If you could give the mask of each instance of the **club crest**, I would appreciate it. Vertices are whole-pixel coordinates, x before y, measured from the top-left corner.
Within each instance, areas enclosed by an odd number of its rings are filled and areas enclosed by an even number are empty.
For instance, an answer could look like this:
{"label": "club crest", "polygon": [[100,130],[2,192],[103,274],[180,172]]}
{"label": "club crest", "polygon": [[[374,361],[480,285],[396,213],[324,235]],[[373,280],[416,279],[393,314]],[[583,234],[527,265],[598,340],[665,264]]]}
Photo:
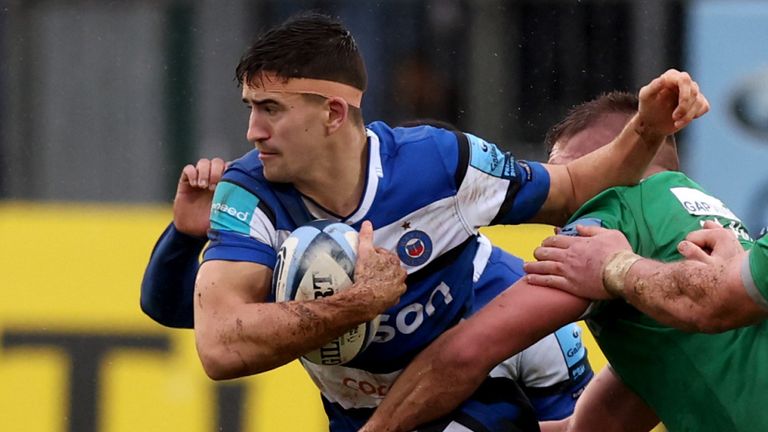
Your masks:
{"label": "club crest", "polygon": [[432,243],[430,238],[425,232],[418,230],[414,230],[406,233],[399,239],[397,246],[397,252],[399,257],[402,262],[410,266],[419,266],[425,263],[430,257],[432,253]]}

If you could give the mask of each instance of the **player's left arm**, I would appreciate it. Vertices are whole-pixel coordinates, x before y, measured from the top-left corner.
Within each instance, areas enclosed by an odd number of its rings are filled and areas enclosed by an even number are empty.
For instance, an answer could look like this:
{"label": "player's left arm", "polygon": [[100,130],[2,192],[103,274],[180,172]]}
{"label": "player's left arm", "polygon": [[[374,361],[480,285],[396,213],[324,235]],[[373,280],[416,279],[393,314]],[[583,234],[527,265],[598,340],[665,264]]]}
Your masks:
{"label": "player's left arm", "polygon": [[181,232],[171,222],[158,240],[152,252],[141,282],[140,306],[143,312],[155,321],[165,326],[176,328],[193,328],[193,298],[194,284],[199,266],[199,256],[208,239],[191,236]]}
{"label": "player's left arm", "polygon": [[[616,283],[612,292],[624,298],[631,304],[655,319],[668,325],[689,331],[716,333],[735,328],[754,324],[768,318],[768,308],[765,300],[759,292],[750,294],[745,283],[743,270],[749,259],[748,254],[742,250],[738,254],[728,258],[709,255],[693,243],[683,243],[680,247],[680,252],[690,258],[676,263],[667,264],[645,259],[639,260],[632,265],[622,283]],[[702,260],[692,259],[690,254],[708,257]],[[733,237],[731,232],[725,234]]]}
{"label": "player's left arm", "polygon": [[580,226],[576,228],[582,237],[556,236],[546,239],[534,254],[540,261],[526,264],[526,280],[530,283],[563,290],[573,294],[590,298],[606,298],[621,297],[641,311],[664,324],[685,330],[712,333],[752,324],[768,317],[768,309],[765,298],[756,290],[748,291],[746,278],[752,275],[743,271],[749,257],[731,231],[723,228],[712,228],[693,232],[678,247],[679,252],[688,259],[674,263],[662,263],[635,255],[619,232],[591,226]]}
{"label": "player's left arm", "polygon": [[564,224],[572,213],[588,200],[603,190],[612,186],[637,184],[665,137],[678,131],[709,110],[709,104],[696,83],[687,73],[671,69],[639,90],[639,112],[631,119],[617,138],[607,145],[564,165],[544,165],[550,176],[550,188],[546,201],[532,221],[560,226]]}
{"label": "player's left arm", "polygon": [[142,280],[140,299],[141,310],[155,321],[165,326],[179,328],[193,328],[193,300],[194,283],[199,267],[199,256],[206,244],[213,190],[220,180],[227,165],[221,158],[206,159],[202,157],[195,165],[189,164],[183,168],[178,182],[173,208],[173,221],[166,229],[158,240],[152,252]]}
{"label": "player's left arm", "polygon": [[471,317],[451,329],[442,335],[414,359],[399,377],[362,431],[407,431],[450,412],[474,392],[494,366],[567,323],[576,320],[587,308],[588,302],[563,292],[540,287],[535,287],[519,281]]}

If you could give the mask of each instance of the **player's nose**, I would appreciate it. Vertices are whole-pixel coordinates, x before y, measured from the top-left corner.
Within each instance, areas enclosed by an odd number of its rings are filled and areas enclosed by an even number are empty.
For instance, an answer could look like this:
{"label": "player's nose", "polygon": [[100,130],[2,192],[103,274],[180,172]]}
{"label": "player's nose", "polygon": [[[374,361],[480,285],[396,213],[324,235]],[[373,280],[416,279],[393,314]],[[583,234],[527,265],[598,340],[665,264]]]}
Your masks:
{"label": "player's nose", "polygon": [[251,113],[249,120],[248,128],[246,136],[247,140],[251,143],[254,143],[267,140],[270,136],[269,127],[262,121],[253,113]]}

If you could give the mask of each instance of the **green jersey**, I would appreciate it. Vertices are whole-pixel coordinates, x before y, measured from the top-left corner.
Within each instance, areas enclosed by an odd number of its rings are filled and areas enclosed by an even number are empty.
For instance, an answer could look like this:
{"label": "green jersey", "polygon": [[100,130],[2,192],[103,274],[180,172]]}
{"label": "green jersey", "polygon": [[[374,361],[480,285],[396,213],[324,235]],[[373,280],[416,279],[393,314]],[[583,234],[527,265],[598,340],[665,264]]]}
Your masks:
{"label": "green jersey", "polygon": [[744,264],[741,272],[743,285],[752,298],[759,304],[768,308],[768,235],[765,235],[755,243],[754,247],[749,252],[748,259],[744,260]]}
{"label": "green jersey", "polygon": [[[622,300],[597,303],[587,322],[604,354],[626,385],[639,395],[651,406],[671,432],[689,431],[738,432],[768,431],[768,369],[768,322],[717,334],[691,334],[663,325],[643,314]],[[665,172],[649,177],[636,187],[620,187],[607,190],[584,205],[572,218],[566,232],[576,223],[602,226],[622,231],[638,255],[666,262],[681,260],[676,246],[689,232],[699,229],[705,220],[715,219],[739,235],[745,248],[751,247],[751,240],[737,217],[718,200],[704,192],[701,187],[679,172]]]}

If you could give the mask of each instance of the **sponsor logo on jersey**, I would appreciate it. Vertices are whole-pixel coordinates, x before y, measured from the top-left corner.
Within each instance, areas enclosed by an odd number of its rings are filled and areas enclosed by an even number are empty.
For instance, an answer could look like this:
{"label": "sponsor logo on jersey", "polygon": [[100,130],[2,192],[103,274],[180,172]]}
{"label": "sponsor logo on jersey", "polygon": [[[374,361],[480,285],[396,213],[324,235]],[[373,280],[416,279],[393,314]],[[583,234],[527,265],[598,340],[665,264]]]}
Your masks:
{"label": "sponsor logo on jersey", "polygon": [[684,187],[677,187],[669,189],[679,201],[686,211],[693,215],[700,216],[718,216],[741,222],[739,218],[718,199],[696,189]]}
{"label": "sponsor logo on jersey", "polygon": [[418,230],[414,230],[405,233],[399,240],[397,244],[397,252],[399,257],[402,262],[410,266],[419,266],[425,263],[430,257],[432,253],[432,243],[430,238],[425,232]]}
{"label": "sponsor logo on jersey", "polygon": [[574,366],[569,368],[569,372],[572,380],[577,381],[585,374],[590,371],[590,367],[588,365],[588,361],[586,357],[584,357]]}
{"label": "sponsor logo on jersey", "polygon": [[577,324],[571,323],[556,331],[555,335],[564,357],[570,376],[573,381],[577,381],[592,371],[588,361],[587,353],[581,338],[581,330]]}
{"label": "sponsor logo on jersey", "polygon": [[576,390],[576,391],[571,393],[571,397],[575,400],[579,398],[584,391],[586,387],[586,385],[584,385]]}
{"label": "sponsor logo on jersey", "polygon": [[325,366],[301,360],[302,364],[328,400],[339,404],[346,409],[359,408],[375,408],[386,395],[401,371],[382,374],[373,373],[360,369],[346,367],[341,365],[331,366]]}
{"label": "sponsor logo on jersey", "polygon": [[240,211],[236,208],[223,203],[213,203],[211,209],[212,212],[222,212],[234,217],[235,217],[241,221],[247,222],[250,213],[245,211]]}
{"label": "sponsor logo on jersey", "polygon": [[341,380],[343,385],[353,390],[361,392],[366,395],[382,398],[386,396],[390,388],[390,384],[383,384],[373,383],[363,380],[357,380],[350,377],[346,377]]}
{"label": "sponsor logo on jersey", "polygon": [[515,166],[515,159],[508,153],[503,152],[495,145],[487,142],[471,134],[466,134],[470,144],[470,165],[475,168],[489,175],[505,179],[512,179],[516,177]]}
{"label": "sponsor logo on jersey", "polygon": [[731,230],[736,238],[741,240],[748,241],[753,241],[745,227],[740,222],[733,220],[729,221],[726,225],[723,225],[721,221],[716,218],[710,219],[702,219],[698,221],[702,229],[707,221],[711,221],[716,223],[722,227]]}
{"label": "sponsor logo on jersey", "polygon": [[253,194],[239,186],[228,182],[220,182],[216,189],[211,207],[211,225],[213,229],[232,231],[247,235],[250,233],[250,222],[253,217],[253,212],[258,206],[260,199]]}
{"label": "sponsor logo on jersey", "polygon": [[579,327],[575,324],[570,324],[554,332],[565,358],[566,362],[569,368],[574,368],[586,355],[586,354],[580,335]]}
{"label": "sponsor logo on jersey", "polygon": [[426,322],[433,316],[439,316],[445,309],[449,305],[454,301],[450,288],[445,282],[441,282],[438,286],[434,288],[426,300],[417,301],[400,308],[396,315],[385,314],[381,314],[379,326],[373,341],[377,343],[386,343],[390,341],[398,335],[409,335],[414,333]]}

